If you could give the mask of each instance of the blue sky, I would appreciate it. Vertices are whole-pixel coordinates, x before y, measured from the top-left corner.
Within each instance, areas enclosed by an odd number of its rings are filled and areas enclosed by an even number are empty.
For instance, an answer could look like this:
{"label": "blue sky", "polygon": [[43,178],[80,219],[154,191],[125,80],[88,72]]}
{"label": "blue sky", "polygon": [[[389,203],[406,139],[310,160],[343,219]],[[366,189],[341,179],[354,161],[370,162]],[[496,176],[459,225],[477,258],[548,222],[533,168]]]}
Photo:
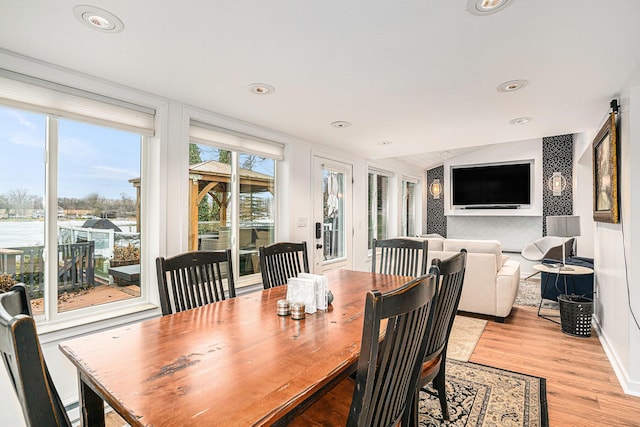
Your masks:
{"label": "blue sky", "polygon": [[[130,197],[135,199],[135,190],[128,180],[140,176],[140,136],[136,134],[63,119],[59,119],[59,160],[58,193],[59,197],[83,198],[92,193],[97,193],[102,197],[110,199],[119,199],[121,193],[125,193]],[[29,194],[44,196],[44,187],[45,116],[41,114],[0,107],[0,195],[16,189],[26,189]]]}

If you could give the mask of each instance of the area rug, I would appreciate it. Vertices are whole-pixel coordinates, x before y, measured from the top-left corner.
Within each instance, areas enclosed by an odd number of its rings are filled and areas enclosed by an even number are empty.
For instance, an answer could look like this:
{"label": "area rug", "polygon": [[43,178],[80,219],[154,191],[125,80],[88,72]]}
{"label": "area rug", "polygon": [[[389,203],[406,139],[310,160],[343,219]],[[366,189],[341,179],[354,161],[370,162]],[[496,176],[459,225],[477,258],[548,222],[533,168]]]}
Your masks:
{"label": "area rug", "polygon": [[476,427],[500,426],[509,427],[548,427],[548,417],[546,395],[546,379],[503,370],[474,363],[447,360],[446,382],[447,398],[450,421],[443,421],[440,405],[437,397],[423,391],[420,392],[419,425],[425,427],[437,426]]}
{"label": "area rug", "polygon": [[[541,288],[539,275],[529,279],[520,281],[517,295],[514,304],[522,306],[530,306],[539,307],[541,296]],[[554,301],[544,300],[541,308],[554,309],[558,309],[558,303]]]}
{"label": "area rug", "polygon": [[447,358],[465,362],[469,360],[484,329],[487,324],[487,320],[459,315],[455,317],[447,348]]}

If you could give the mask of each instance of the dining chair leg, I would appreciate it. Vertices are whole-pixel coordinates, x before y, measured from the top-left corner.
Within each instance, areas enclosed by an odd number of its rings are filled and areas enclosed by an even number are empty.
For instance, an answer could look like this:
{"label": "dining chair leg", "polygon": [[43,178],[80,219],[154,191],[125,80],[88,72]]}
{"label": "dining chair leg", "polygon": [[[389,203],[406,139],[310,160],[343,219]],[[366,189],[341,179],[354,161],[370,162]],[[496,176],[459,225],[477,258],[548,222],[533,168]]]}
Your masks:
{"label": "dining chair leg", "polygon": [[441,367],[433,382],[434,387],[437,391],[442,413],[443,420],[449,420],[449,415],[447,403],[446,387],[445,382],[445,367],[444,365],[445,361],[443,360]]}

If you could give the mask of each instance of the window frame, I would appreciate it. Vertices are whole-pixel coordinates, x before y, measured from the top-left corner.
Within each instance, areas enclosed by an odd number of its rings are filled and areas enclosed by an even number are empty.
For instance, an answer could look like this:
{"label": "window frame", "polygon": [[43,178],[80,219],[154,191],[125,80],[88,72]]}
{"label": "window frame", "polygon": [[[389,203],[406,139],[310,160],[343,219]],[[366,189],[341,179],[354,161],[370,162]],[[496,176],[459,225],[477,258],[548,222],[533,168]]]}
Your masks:
{"label": "window frame", "polygon": [[[403,176],[401,183],[401,188],[400,201],[401,205],[400,216],[401,223],[400,225],[401,235],[407,237],[416,237],[416,219],[418,216],[418,205],[417,201],[418,189],[420,180],[416,178],[407,176]],[[413,218],[413,225],[414,229],[411,235],[405,227],[409,222],[409,210],[406,206],[406,189],[408,188],[408,184],[413,184],[413,204],[412,208]]]}
{"label": "window frame", "polygon": [[[375,168],[369,167],[367,175],[367,184],[368,188],[367,197],[368,206],[367,209],[368,221],[372,226],[372,235],[370,239],[368,230],[367,247],[369,252],[371,252],[372,246],[372,238],[378,239],[378,230],[380,225],[378,221],[378,192],[379,194],[378,181],[379,177],[387,177],[386,197],[381,207],[386,221],[386,225],[387,235],[382,237],[387,239],[391,222],[391,214],[390,210],[391,202],[391,193],[393,172]],[[370,188],[373,183],[373,189]]]}
{"label": "window frame", "polygon": [[[162,199],[156,195],[160,190],[160,182],[155,182],[149,176],[159,177],[159,168],[156,164],[161,154],[159,145],[160,139],[154,127],[133,127],[123,122],[105,120],[98,110],[95,121],[91,119],[92,108],[106,107],[104,114],[108,115],[114,104],[124,106],[125,115],[128,108],[134,116],[136,111],[151,115],[151,120],[146,122],[150,126],[154,126],[159,117],[166,119],[166,102],[106,85],[67,76],[68,85],[56,83],[2,69],[1,77],[7,82],[11,79],[12,73],[27,78],[19,83],[30,90],[22,101],[17,90],[8,98],[0,90],[0,105],[5,108],[43,115],[46,123],[44,147],[44,173],[45,177],[43,206],[45,210],[44,251],[45,265],[44,314],[34,316],[40,333],[49,334],[58,331],[70,331],[52,334],[51,339],[58,335],[70,336],[75,328],[80,327],[84,330],[121,324],[136,319],[142,319],[155,316],[158,308],[152,288],[155,283],[152,259],[158,254],[156,249],[152,253],[146,249],[158,246],[159,236],[152,236],[150,228],[158,228],[162,220],[158,215],[149,215]],[[140,180],[145,183],[140,194],[142,208],[140,237],[141,257],[140,297],[90,306],[62,312],[58,312],[57,285],[57,264],[46,260],[57,259],[58,223],[57,213],[58,199],[58,119],[70,120],[140,134]],[[58,94],[68,101],[77,100],[81,107],[91,106],[80,115],[60,109],[53,110],[48,106],[44,106],[37,97],[46,100],[48,93],[62,90],[69,90]],[[79,88],[83,84],[89,87],[100,87],[104,93],[114,92],[113,96],[98,95],[98,91],[86,91]],[[49,68],[43,66],[39,74],[47,75]],[[87,103],[83,104],[83,96],[92,97]],[[134,103],[123,100],[127,98],[134,98]],[[30,97],[35,96],[33,103],[29,103]],[[154,182],[149,188],[146,184]],[[87,328],[90,323],[95,326]]]}
{"label": "window frame", "polygon": [[[236,289],[240,291],[245,288],[260,284],[262,280],[261,273],[256,273],[240,276],[240,245],[239,241],[240,225],[240,155],[255,155],[272,160],[274,164],[273,178],[274,198],[273,204],[274,208],[273,217],[273,231],[274,241],[277,234],[278,224],[278,202],[277,198],[278,178],[278,162],[280,161],[277,154],[270,153],[265,150],[257,150],[247,149],[243,150],[239,147],[221,143],[217,144],[213,141],[202,139],[197,139],[189,138],[187,145],[187,159],[188,157],[189,144],[204,145],[216,149],[229,151],[231,155],[231,189],[230,193],[231,203],[231,216],[230,220],[231,232],[231,237],[230,248],[232,253],[233,265],[233,272]],[[191,201],[187,198],[187,208],[189,211]],[[187,212],[187,222],[191,221]],[[187,173],[190,166],[187,160]],[[188,236],[187,237],[187,247],[189,247]],[[202,125],[199,121],[197,125]]]}

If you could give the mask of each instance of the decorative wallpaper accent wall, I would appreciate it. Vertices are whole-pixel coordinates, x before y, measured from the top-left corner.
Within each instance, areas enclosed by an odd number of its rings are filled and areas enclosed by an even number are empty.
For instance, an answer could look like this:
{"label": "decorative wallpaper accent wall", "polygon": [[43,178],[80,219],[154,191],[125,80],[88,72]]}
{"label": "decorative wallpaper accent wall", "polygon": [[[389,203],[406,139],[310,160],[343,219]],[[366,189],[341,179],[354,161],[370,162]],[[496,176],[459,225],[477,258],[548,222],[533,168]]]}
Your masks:
{"label": "decorative wallpaper accent wall", "polygon": [[[546,217],[552,215],[573,215],[573,135],[569,134],[543,138],[543,187],[543,236],[546,236]],[[547,182],[554,172],[560,172],[566,179],[566,187],[560,196],[554,196],[551,190],[549,190]]]}
{"label": "decorative wallpaper accent wall", "polygon": [[428,190],[429,185],[433,182],[434,179],[439,179],[444,189],[444,165],[440,166],[427,171],[427,234],[437,233],[447,238],[447,219],[444,215],[444,208],[445,194],[441,194],[439,199],[434,199]]}

